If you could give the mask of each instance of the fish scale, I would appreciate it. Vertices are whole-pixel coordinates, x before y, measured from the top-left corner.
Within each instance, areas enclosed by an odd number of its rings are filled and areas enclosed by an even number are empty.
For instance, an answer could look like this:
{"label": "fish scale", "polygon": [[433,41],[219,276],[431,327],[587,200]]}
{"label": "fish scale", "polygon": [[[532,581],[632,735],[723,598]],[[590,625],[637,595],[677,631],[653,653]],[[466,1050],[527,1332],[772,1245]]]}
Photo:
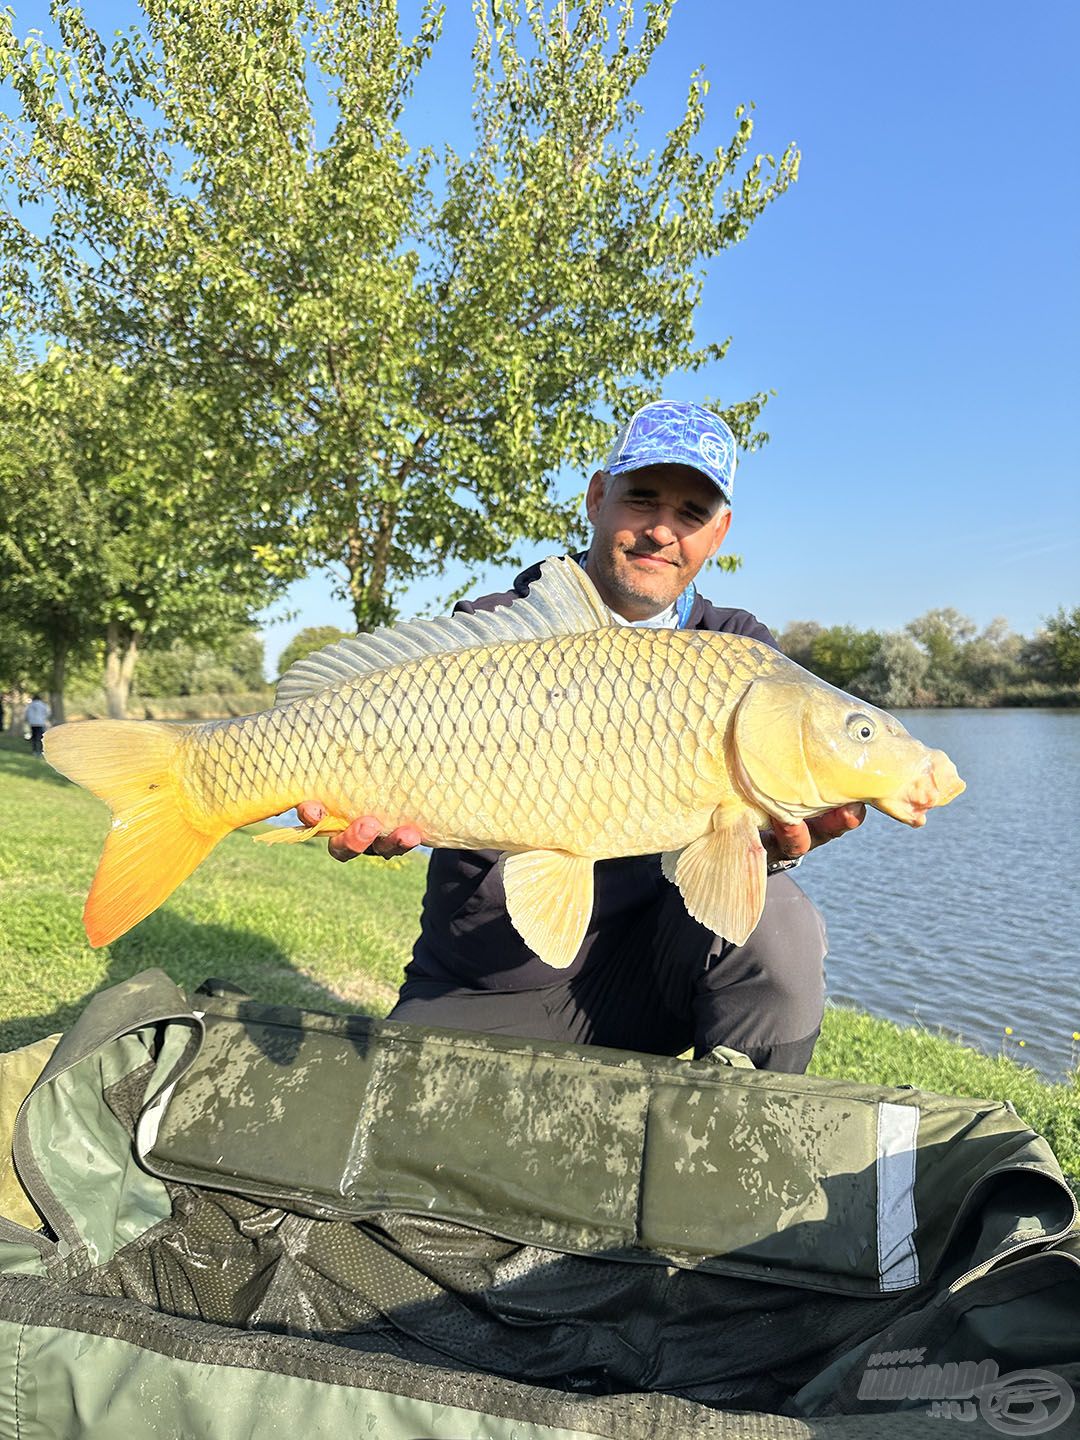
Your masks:
{"label": "fish scale", "polygon": [[515,642],[426,657],[257,715],[194,730],[186,739],[182,761],[192,812],[201,816],[223,815],[238,826],[308,794],[341,816],[371,813],[388,828],[413,822],[433,844],[499,849],[522,847],[566,850],[595,857],[653,852],[683,835],[687,824],[728,790],[718,736],[734,703],[756,675],[777,667],[777,653],[746,637],[615,627],[588,634]]}
{"label": "fish scale", "polygon": [[[557,969],[573,962],[592,911],[595,860],[658,852],[693,918],[738,944],[753,930],[764,904],[765,860],[759,829],[773,816],[791,822],[860,798],[913,826],[964,788],[947,756],[918,744],[893,718],[821,682],[767,646],[739,635],[618,626],[581,568],[568,558],[548,561],[526,596],[494,612],[416,622],[337,642],[294,665],[280,684],[277,705],[261,714],[181,728],[158,723],[99,721],[59,727],[45,738],[50,762],[109,803],[114,817],[83,915],[92,944],[106,944],[153,911],[229,831],[313,798],[328,812],[318,829],[344,829],[355,816],[374,815],[385,832],[413,823],[432,845],[498,850],[509,917],[535,954]],[[279,829],[257,839],[302,838]]]}

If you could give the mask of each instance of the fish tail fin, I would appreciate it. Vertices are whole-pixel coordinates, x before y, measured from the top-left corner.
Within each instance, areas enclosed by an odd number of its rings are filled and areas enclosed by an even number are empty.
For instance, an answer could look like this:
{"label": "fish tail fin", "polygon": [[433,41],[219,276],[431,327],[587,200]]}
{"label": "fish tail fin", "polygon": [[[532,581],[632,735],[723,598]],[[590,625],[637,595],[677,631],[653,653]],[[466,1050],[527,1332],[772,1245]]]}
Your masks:
{"label": "fish tail fin", "polygon": [[195,868],[231,827],[222,825],[207,833],[191,823],[180,803],[176,750],[187,728],[157,723],[101,720],[61,725],[45,734],[45,756],[55,768],[108,803],[114,817],[82,915],[90,943],[97,948],[112,942],[157,908]]}

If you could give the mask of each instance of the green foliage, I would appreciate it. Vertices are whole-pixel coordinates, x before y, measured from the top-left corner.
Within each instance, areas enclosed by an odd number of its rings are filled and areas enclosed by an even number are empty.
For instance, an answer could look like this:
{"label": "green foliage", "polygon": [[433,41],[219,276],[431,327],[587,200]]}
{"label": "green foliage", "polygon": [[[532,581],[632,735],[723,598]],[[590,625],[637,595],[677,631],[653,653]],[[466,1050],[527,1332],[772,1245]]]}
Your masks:
{"label": "green foliage", "polygon": [[135,708],[137,717],[158,720],[198,721],[250,715],[271,707],[274,702],[274,691],[269,685],[263,685],[260,689],[252,691],[221,691],[209,693],[194,692],[186,696],[139,697]]}
{"label": "green foliage", "polygon": [[1060,607],[1056,615],[1047,620],[1044,633],[1046,650],[1048,654],[1055,678],[1068,684],[1080,684],[1080,605],[1067,612],[1064,607]]}
{"label": "green foliage", "polygon": [[982,705],[998,703],[1008,692],[1035,675],[1025,664],[1026,642],[1011,631],[1003,617],[995,618],[980,634],[972,620],[950,607],[930,611],[907,626],[907,633],[918,642],[928,661],[924,690],[926,700],[939,705]]}
{"label": "green foliage", "polygon": [[[204,431],[198,397],[166,387],[147,371],[124,371],[91,355],[52,346],[43,360],[26,366],[11,357],[0,375],[0,615],[35,638],[40,669],[51,665],[53,694],[62,693],[66,663],[104,650],[107,684],[129,683],[137,652],[145,641],[166,647],[175,636],[195,644],[218,644],[264,605],[278,584],[253,559],[273,526],[256,503],[254,473],[199,441]],[[249,653],[244,668],[244,685],[253,671]]]}
{"label": "green foliage", "polygon": [[869,665],[880,643],[880,636],[874,631],[862,632],[851,626],[836,626],[821,630],[813,639],[810,646],[811,670],[825,680],[842,689],[850,689],[853,682]]}
{"label": "green foliage", "polygon": [[249,629],[229,637],[217,653],[220,662],[226,667],[233,679],[233,688],[257,689],[264,684],[264,646],[260,635]]}
{"label": "green foliage", "polygon": [[42,649],[35,636],[21,621],[18,614],[1,610],[0,615],[0,694],[8,692],[30,693],[48,689],[48,667]]}
{"label": "green foliage", "polygon": [[42,363],[26,368],[9,352],[0,373],[0,612],[8,629],[31,641],[37,675],[48,675],[56,712],[68,657],[86,654],[103,620],[100,603],[103,537],[109,532],[104,517],[110,505],[109,478],[113,467],[112,436],[106,420],[118,380],[107,370],[92,366],[69,369],[64,352],[54,348]]}
{"label": "green foliage", "polygon": [[936,702],[947,705],[963,703],[965,692],[964,683],[959,671],[960,649],[975,633],[975,624],[952,607],[932,609],[907,625],[907,632],[925,651],[929,659],[929,669],[933,679],[933,691]]}
{"label": "green foliage", "polygon": [[181,642],[176,642],[168,648],[149,648],[142,655],[131,693],[140,697],[179,696],[191,694],[195,652]]}
{"label": "green foliage", "polygon": [[[258,547],[261,560],[279,579],[312,562],[339,564],[359,628],[391,619],[399,587],[448,564],[506,558],[521,539],[568,541],[579,525],[576,504],[557,501],[554,475],[593,462],[622,420],[679,372],[692,372],[724,356],[727,340],[698,340],[693,327],[706,261],[744,238],[753,222],[797,177],[799,152],[753,157],[751,112],[740,105],[730,141],[710,154],[698,151],[708,82],[691,75],[684,105],[658,151],[640,148],[635,90],[665,37],[674,0],[653,0],[636,22],[631,0],[585,0],[571,8],[538,0],[475,0],[474,139],[467,155],[409,145],[407,107],[440,34],[442,9],[424,0],[415,36],[401,34],[395,0],[328,6],[316,0],[142,0],[146,22],[104,45],[72,0],[51,0],[60,48],[0,17],[0,61],[20,111],[0,134],[0,165],[16,204],[0,222],[5,303],[25,327],[104,345],[196,393],[263,476],[261,502],[288,527]],[[745,447],[759,444],[762,393],[720,406]],[[325,144],[317,139],[312,94],[328,96],[333,123]]]}
{"label": "green foliage", "polygon": [[864,668],[853,679],[853,687],[859,695],[877,705],[890,709],[916,704],[923,693],[930,661],[908,634],[893,632],[876,637],[877,642]]}
{"label": "green foliage", "polygon": [[177,640],[167,649],[148,649],[141,657],[133,692],[142,697],[179,697],[191,695],[228,694],[240,691],[258,691],[263,685],[263,644],[260,637],[252,631],[239,631],[222,639],[213,649],[198,649]]}
{"label": "green foliage", "polygon": [[1080,685],[1068,686],[1060,683],[1052,684],[1037,680],[1023,680],[1009,686],[1007,690],[994,697],[990,703],[997,705],[1063,708],[1080,707]]}
{"label": "green foliage", "polygon": [[331,626],[305,627],[293,637],[281,653],[278,662],[278,670],[279,678],[283,676],[292,665],[314,651],[348,637],[350,633]]}
{"label": "green foliage", "polygon": [[[1060,673],[1049,628],[1028,642],[1008,629],[1007,622],[999,616],[978,633],[973,621],[952,608],[932,610],[909,624],[903,632],[860,631],[852,626],[823,627],[815,621],[793,621],[779,634],[778,643],[784,654],[834,684],[886,709],[925,705],[1076,705],[1080,699],[1080,687]],[[1062,610],[1058,618],[1068,631],[1069,618]],[[1080,609],[1073,618],[1080,623]]]}
{"label": "green foliage", "polygon": [[1025,678],[1021,658],[1024,646],[1023,638],[1010,631],[1004,618],[997,617],[979,634],[973,636],[962,645],[956,658],[955,672],[966,693],[977,695],[996,695]]}
{"label": "green foliage", "polygon": [[793,621],[776,637],[780,650],[793,661],[807,669],[812,669],[813,661],[813,641],[823,632],[823,627],[816,621]]}
{"label": "green foliage", "polygon": [[972,621],[952,607],[931,610],[908,624],[907,631],[926,651],[932,664],[938,669],[944,669],[951,665],[961,644],[973,636],[976,628]]}

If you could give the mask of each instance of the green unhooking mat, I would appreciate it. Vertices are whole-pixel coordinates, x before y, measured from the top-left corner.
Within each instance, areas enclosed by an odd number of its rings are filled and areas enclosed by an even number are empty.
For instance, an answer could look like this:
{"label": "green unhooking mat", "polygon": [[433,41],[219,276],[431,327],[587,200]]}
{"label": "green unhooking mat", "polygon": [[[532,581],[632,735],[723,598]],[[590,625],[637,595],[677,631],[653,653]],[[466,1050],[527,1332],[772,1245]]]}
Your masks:
{"label": "green unhooking mat", "polygon": [[1075,1202],[1047,1145],[1004,1104],[752,1071],[721,1054],[691,1063],[619,1052],[441,1031],[264,1006],[211,983],[188,1001],[161,972],[150,971],[97,996],[55,1050],[17,1117],[12,1153],[21,1184],[43,1221],[39,1230],[0,1220],[0,1438],[370,1436],[377,1440],[546,1440],[561,1437],[904,1436],[951,1417],[968,1422],[964,1434],[1080,1434],[1080,1250]]}

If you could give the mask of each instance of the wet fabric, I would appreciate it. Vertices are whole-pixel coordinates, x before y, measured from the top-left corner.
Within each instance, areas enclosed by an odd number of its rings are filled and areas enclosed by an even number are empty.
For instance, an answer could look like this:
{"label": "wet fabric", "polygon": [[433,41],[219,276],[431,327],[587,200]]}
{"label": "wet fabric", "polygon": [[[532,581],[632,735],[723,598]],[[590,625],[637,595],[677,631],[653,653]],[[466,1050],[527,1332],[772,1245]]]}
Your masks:
{"label": "wet fabric", "polygon": [[[1001,1105],[757,1073],[715,1060],[691,1062],[445,1033],[260,1005],[210,988],[189,1005],[164,976],[150,972],[98,997],[57,1048],[16,1123],[16,1162],[47,1227],[39,1234],[0,1222],[0,1435],[114,1436],[141,1388],[187,1414],[175,1366],[201,1364],[202,1382],[222,1387],[220,1437],[249,1435],[253,1395],[279,1395],[285,1409],[300,1402],[275,1375],[310,1381],[312,1414],[363,1423],[382,1440],[463,1435],[537,1440],[562,1423],[570,1436],[866,1434],[859,1413],[892,1424],[905,1400],[863,1402],[864,1374],[876,1346],[925,1347],[948,1358],[976,1344],[1006,1367],[1049,1363],[1080,1383],[1080,1269],[1075,1205],[1046,1146]],[[826,1418],[794,1432],[777,1411],[827,1416],[839,1407],[848,1431]],[[227,1365],[264,1371],[266,1390],[228,1379]],[[430,1376],[431,1421],[406,1403]],[[162,1434],[202,1435],[195,1417]],[[85,1430],[65,1426],[67,1416],[91,1417]],[[497,1425],[508,1414],[537,1430]],[[755,1426],[732,1412],[758,1410]]]}
{"label": "wet fabric", "polygon": [[205,1037],[165,1102],[144,1113],[137,1140],[144,1167],[168,1181],[225,1188],[320,1216],[353,1219],[390,1210],[430,1216],[563,1252],[621,1257],[646,1266],[668,1264],[868,1296],[924,1285],[948,1263],[948,1247],[974,1209],[982,1221],[970,1262],[989,1260],[1029,1228],[1051,1235],[1070,1228],[1076,1207],[1048,1148],[1001,1102],[957,1100],[918,1092],[737,1069],[705,1059],[690,1063],[623,1052],[333,1017],[210,995],[201,1019]]}

